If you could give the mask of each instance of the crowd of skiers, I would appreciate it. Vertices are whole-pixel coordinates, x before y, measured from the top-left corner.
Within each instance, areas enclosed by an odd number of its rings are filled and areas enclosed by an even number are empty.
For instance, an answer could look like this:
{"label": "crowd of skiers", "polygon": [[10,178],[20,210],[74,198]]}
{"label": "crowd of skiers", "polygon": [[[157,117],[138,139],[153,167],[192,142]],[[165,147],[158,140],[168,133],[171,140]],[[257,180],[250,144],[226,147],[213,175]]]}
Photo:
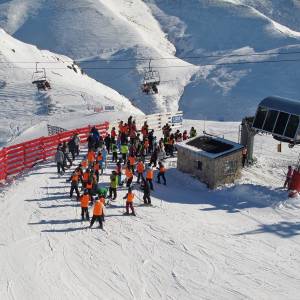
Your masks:
{"label": "crowd of skiers", "polygon": [[[113,127],[110,132],[103,138],[95,127],[92,128],[87,140],[88,150],[86,156],[75,169],[68,180],[71,184],[70,191],[70,197],[72,198],[75,191],[78,200],[80,200],[82,220],[90,220],[88,207],[93,204],[93,214],[90,224],[91,228],[96,220],[99,222],[100,228],[103,228],[104,214],[104,206],[117,199],[117,189],[126,186],[127,192],[124,198],[127,201],[125,206],[126,210],[125,214],[129,214],[129,208],[131,211],[131,215],[135,215],[133,203],[136,196],[133,192],[133,185],[139,187],[143,193],[143,199],[144,205],[151,205],[151,193],[154,189],[154,170],[157,169],[156,183],[167,185],[166,175],[165,177],[166,169],[163,160],[169,156],[172,157],[176,148],[176,143],[197,135],[196,130],[192,127],[188,135],[187,130],[182,133],[178,130],[173,134],[172,129],[167,123],[162,129],[163,137],[159,139],[155,136],[154,130],[150,130],[146,121],[138,131],[136,124],[131,115],[126,122],[120,121],[117,128]],[[57,150],[55,158],[57,165],[57,173],[63,174],[66,168],[72,167],[73,162],[80,151],[80,140],[78,135],[75,133],[68,143],[59,144]],[[108,159],[114,168],[110,175],[110,181],[108,186],[104,186],[103,183],[99,183],[100,176],[107,167]],[[137,181],[134,183],[134,175]]]}

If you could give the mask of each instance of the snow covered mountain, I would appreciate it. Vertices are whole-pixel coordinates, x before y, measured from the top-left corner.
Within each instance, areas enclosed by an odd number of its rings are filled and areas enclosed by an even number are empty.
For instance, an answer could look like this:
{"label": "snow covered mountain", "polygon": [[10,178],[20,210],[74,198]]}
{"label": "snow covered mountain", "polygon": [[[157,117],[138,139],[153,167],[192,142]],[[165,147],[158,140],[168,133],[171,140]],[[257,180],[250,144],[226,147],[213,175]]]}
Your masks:
{"label": "snow covered mountain", "polygon": [[[300,91],[298,83],[300,78],[300,70],[298,66],[300,41],[300,1],[292,0],[283,1],[279,0],[194,0],[188,1],[130,0],[45,1],[31,0],[13,1],[0,1],[0,25],[11,34],[18,39],[75,59],[90,76],[116,90],[130,99],[132,103],[147,113],[182,109],[186,117],[225,120],[239,120],[246,114],[253,114],[257,103],[263,98],[272,94],[298,99]],[[148,66],[149,58],[153,58],[151,65],[160,72],[161,82],[158,95],[144,96],[139,88],[143,78],[144,68]],[[281,53],[294,52],[288,56]]]}
{"label": "snow covered mountain", "polygon": [[[126,98],[110,88],[90,78],[81,72],[80,68],[70,58],[47,51],[42,51],[33,46],[18,41],[10,36],[2,30],[0,30],[0,77],[1,81],[0,92],[0,103],[2,108],[0,112],[0,145],[4,144],[25,129],[42,121],[63,120],[66,113],[68,117],[73,114],[74,118],[84,117],[87,113],[91,114],[91,107],[100,107],[104,105],[113,105],[117,111],[126,111],[138,114],[142,114],[139,110],[131,105],[130,101]],[[39,92],[32,81],[35,76],[44,76],[43,71],[45,67],[47,78],[50,82],[52,88],[46,92]],[[42,73],[36,73],[36,67],[35,60],[40,62],[37,66],[37,70]],[[86,117],[86,124],[88,126],[90,117]]]}

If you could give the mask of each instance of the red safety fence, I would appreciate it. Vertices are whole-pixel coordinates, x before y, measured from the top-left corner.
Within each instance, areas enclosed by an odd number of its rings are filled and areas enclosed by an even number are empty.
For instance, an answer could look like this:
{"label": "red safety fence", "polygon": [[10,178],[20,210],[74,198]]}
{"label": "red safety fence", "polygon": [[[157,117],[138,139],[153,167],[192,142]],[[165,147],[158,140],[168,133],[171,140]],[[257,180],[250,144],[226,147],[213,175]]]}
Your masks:
{"label": "red safety fence", "polygon": [[[87,127],[71,130],[54,135],[46,137],[42,137],[4,148],[0,150],[0,181],[5,180],[12,175],[16,175],[25,170],[33,167],[37,163],[45,160],[55,155],[58,144],[65,141],[69,141],[73,134],[78,133],[81,143],[86,143],[90,131],[93,126],[89,126]],[[99,125],[94,125],[102,136],[105,137],[107,133],[109,126],[109,122],[104,123]]]}

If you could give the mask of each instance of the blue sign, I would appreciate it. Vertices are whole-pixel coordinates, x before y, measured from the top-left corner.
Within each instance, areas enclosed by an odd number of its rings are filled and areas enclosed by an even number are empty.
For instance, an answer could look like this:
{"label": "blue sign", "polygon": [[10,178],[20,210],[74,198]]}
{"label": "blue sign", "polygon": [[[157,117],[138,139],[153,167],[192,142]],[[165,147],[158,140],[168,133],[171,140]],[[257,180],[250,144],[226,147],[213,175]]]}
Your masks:
{"label": "blue sign", "polygon": [[179,115],[175,116],[172,116],[171,121],[171,123],[182,123],[183,119],[183,117]]}

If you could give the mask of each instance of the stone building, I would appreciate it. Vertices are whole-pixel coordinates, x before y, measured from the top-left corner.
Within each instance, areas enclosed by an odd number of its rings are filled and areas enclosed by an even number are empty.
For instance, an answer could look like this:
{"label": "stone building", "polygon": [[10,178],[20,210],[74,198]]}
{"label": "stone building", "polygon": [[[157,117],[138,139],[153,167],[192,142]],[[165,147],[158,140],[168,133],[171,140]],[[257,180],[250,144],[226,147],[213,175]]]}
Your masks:
{"label": "stone building", "polygon": [[240,177],[240,171],[242,167],[242,153],[243,145],[221,138],[204,135],[205,136],[198,136],[183,142],[176,145],[178,152],[177,168],[181,171],[192,175],[198,178],[201,182],[206,183],[210,189],[214,189],[219,186],[228,183],[234,183],[235,180]]}

